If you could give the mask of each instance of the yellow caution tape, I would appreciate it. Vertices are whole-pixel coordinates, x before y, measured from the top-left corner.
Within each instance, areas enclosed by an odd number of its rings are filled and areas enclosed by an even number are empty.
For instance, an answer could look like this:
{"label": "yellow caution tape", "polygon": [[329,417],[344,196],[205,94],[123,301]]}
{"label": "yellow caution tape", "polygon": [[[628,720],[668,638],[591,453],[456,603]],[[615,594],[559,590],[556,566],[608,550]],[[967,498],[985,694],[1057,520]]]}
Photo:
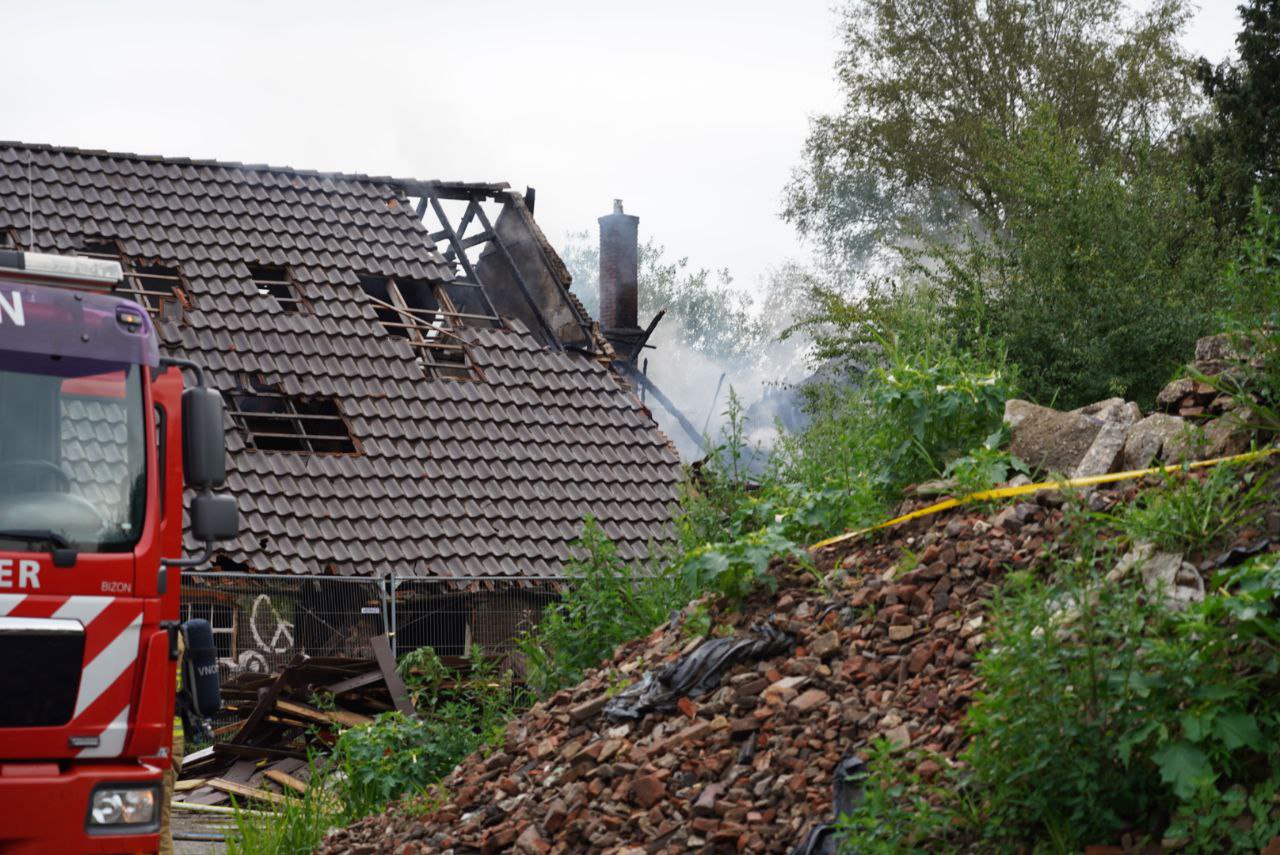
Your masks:
{"label": "yellow caution tape", "polygon": [[870,532],[895,526],[905,522],[934,514],[970,503],[1021,496],[1043,491],[1094,486],[1139,478],[1147,475],[1201,469],[1225,463],[1245,462],[1264,458],[1280,452],[1280,447],[1195,462],[1176,466],[1165,466],[1056,481],[1044,482],[1012,487],[1005,487],[975,492],[959,498],[951,498],[863,529],[856,530],[817,542],[809,547],[810,552],[860,537]]}

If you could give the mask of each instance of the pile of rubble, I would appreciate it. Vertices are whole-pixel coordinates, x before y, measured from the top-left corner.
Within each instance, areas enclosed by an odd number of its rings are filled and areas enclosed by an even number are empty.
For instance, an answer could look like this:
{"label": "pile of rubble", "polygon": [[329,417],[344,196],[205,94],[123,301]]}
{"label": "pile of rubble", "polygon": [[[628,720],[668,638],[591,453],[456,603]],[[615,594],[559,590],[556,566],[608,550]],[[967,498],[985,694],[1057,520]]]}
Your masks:
{"label": "pile of rubble", "polygon": [[[224,706],[219,719],[232,719],[214,730],[215,743],[185,756],[173,801],[217,806],[230,804],[233,796],[242,803],[278,804],[287,792],[306,792],[312,765],[329,750],[343,729],[370,723],[376,714],[397,709],[409,716],[415,713],[405,686],[397,673],[387,636],[371,639],[375,658],[309,657],[300,653],[280,671],[269,675],[244,673],[222,686]],[[321,706],[315,704],[318,698],[328,699]]]}
{"label": "pile of rubble", "polygon": [[[443,783],[447,800],[425,816],[386,813],[329,834],[322,852],[531,853],[790,852],[814,826],[831,819],[833,772],[847,758],[880,737],[933,754],[917,770],[928,779],[966,743],[961,720],[977,683],[971,668],[983,637],[984,607],[1006,569],[1029,567],[1050,552],[1063,523],[1057,497],[1047,495],[989,516],[971,509],[920,519],[846,551],[817,555],[825,581],[794,567],[776,567],[778,590],[758,592],[736,609],[707,599],[646,637],[620,648],[613,659],[574,688],[556,694],[509,725],[502,751],[469,757]],[[683,624],[691,609],[708,609],[714,628],[708,637],[692,637]],[[670,690],[667,703],[644,715],[630,702],[653,686]],[[686,694],[678,689],[694,658],[721,643],[708,657],[721,666],[704,668]]]}
{"label": "pile of rubble", "polygon": [[[1233,398],[1201,380],[1186,376],[1170,383],[1158,394],[1156,410],[1144,417],[1138,404],[1117,397],[1065,412],[1017,400],[1007,401],[1004,420],[1012,426],[1011,453],[1034,468],[1073,477],[1086,477],[1156,465],[1239,454],[1247,450],[1253,437],[1245,412]],[[1226,336],[1218,335],[1199,340],[1191,373],[1196,377],[1219,377],[1240,363]]]}

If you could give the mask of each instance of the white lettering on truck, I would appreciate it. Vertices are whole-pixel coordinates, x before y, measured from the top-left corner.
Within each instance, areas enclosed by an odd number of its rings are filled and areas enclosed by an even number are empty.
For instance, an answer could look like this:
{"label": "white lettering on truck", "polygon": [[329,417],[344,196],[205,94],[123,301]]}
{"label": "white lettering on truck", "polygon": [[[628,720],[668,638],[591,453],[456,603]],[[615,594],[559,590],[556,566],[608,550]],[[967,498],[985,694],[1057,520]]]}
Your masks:
{"label": "white lettering on truck", "polygon": [[3,323],[3,318],[7,315],[12,325],[20,327],[25,326],[24,309],[20,292],[15,292],[8,293],[8,300],[4,293],[0,293],[0,323]]}
{"label": "white lettering on truck", "polygon": [[0,559],[0,589],[39,589],[39,574],[40,566],[37,561],[30,560]]}

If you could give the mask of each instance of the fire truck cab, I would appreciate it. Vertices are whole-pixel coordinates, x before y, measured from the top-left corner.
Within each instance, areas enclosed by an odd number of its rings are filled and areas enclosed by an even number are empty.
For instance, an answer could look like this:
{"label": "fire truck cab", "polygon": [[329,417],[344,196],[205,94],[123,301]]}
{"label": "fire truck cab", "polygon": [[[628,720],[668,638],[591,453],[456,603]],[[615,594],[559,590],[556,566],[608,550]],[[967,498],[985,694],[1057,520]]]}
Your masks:
{"label": "fire truck cab", "polygon": [[[158,848],[162,774],[170,766],[181,569],[206,559],[214,542],[236,536],[237,516],[234,499],[212,492],[226,478],[222,397],[204,384],[203,371],[189,362],[161,359],[155,329],[144,307],[114,292],[123,278],[119,263],[0,250],[0,853],[153,852]],[[194,493],[188,512],[192,537],[206,544],[204,557],[182,559],[185,489]],[[184,370],[196,383],[184,389]]]}

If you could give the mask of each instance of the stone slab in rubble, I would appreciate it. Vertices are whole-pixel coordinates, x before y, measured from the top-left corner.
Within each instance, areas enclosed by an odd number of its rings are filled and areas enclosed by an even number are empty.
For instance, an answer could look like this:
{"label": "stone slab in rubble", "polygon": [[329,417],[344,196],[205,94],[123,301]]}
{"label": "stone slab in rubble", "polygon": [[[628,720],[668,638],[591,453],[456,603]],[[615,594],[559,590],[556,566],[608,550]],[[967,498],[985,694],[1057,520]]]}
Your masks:
{"label": "stone slab in rubble", "polygon": [[1077,469],[1105,424],[1101,419],[1079,412],[1063,412],[1018,399],[1006,401],[1004,420],[1012,427],[1010,453],[1030,466],[1048,472],[1072,473]]}
{"label": "stone slab in rubble", "polygon": [[1187,423],[1179,417],[1163,413],[1153,413],[1132,426],[1127,434],[1120,465],[1122,469],[1127,470],[1146,468],[1154,463],[1173,460],[1186,451],[1184,439],[1187,429]]}
{"label": "stone slab in rubble", "polygon": [[1141,409],[1136,402],[1128,402],[1118,396],[1078,408],[1070,412],[1095,417],[1106,423],[1114,423],[1124,425],[1131,425],[1137,423],[1142,417]]}
{"label": "stone slab in rubble", "polygon": [[1071,477],[1078,478],[1100,475],[1115,471],[1118,467],[1130,429],[1129,423],[1109,421],[1104,424],[1091,445],[1074,469],[1069,472]]}

